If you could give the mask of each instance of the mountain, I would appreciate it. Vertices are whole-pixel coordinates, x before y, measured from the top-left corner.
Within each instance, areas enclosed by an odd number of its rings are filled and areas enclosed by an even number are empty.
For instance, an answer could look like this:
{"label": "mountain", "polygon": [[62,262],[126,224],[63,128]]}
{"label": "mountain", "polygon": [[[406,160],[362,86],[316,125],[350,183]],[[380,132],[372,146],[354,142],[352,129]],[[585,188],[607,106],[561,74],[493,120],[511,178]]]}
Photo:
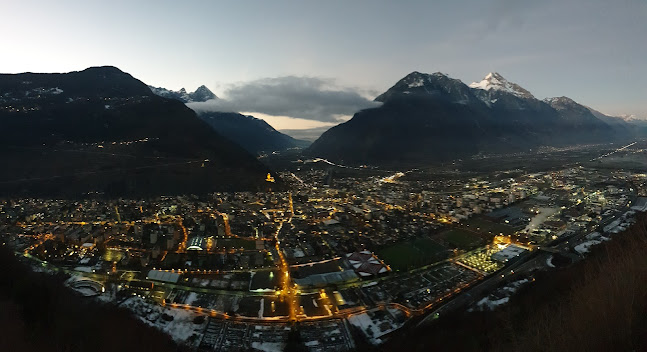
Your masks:
{"label": "mountain", "polygon": [[[199,117],[212,127],[215,131],[237,143],[254,155],[262,154],[264,152],[281,151],[296,147],[303,148],[309,145],[309,142],[298,140],[277,131],[263,120],[233,112],[222,112],[196,111]],[[149,86],[153,93],[160,96],[180,101],[184,103],[201,102],[217,98],[210,90],[203,85],[198,88],[194,93],[187,93],[183,87],[180,91],[173,91],[163,88],[158,88]]]}
{"label": "mountain", "polygon": [[309,145],[308,142],[295,139],[276,130],[263,120],[253,117],[231,112],[199,112],[197,115],[219,133],[237,143],[248,151],[253,154],[260,154],[266,152],[280,151],[296,147],[303,148]]}
{"label": "mountain", "polygon": [[561,97],[547,98],[543,101],[549,105],[558,112],[562,121],[567,124],[578,134],[588,136],[589,138],[603,140],[610,135],[610,132],[621,132],[615,129],[621,126],[614,126],[609,123],[612,119],[603,120],[593,114],[590,109],[578,103],[567,97]]}
{"label": "mountain", "polygon": [[211,192],[219,190],[257,190],[267,186],[263,180],[268,170],[254,157],[237,145],[214,131],[183,103],[154,95],[147,85],[114,67],[108,66],[61,74],[41,74],[29,73],[0,75],[0,130],[2,134],[0,141],[0,194],[75,197],[90,193],[103,193],[110,196],[139,196]]}
{"label": "mountain", "polygon": [[375,101],[382,102],[402,98],[414,98],[419,97],[432,98],[446,101],[451,103],[466,104],[473,103],[477,100],[472,91],[459,80],[451,78],[444,74],[439,72],[431,74],[425,74],[415,71],[406,76],[384,93],[375,98]]}
{"label": "mountain", "polygon": [[631,114],[632,115],[609,116],[590,108],[589,109],[594,115],[600,119],[606,122],[617,129],[624,130],[628,133],[639,138],[645,138],[647,135],[647,119]]}
{"label": "mountain", "polygon": [[159,96],[172,99],[178,100],[184,103],[199,102],[204,102],[208,100],[217,99],[217,96],[212,92],[206,87],[206,86],[202,85],[196,89],[196,91],[188,94],[184,87],[178,91],[174,91],[159,87],[148,86],[153,93]]}
{"label": "mountain", "polygon": [[[524,99],[534,99],[534,96],[528,91],[517,84],[508,81],[497,72],[493,72],[486,75],[484,79],[479,82],[474,82],[469,85],[470,88],[478,89],[477,94],[487,101],[491,102],[492,98],[496,99],[500,92],[506,93]],[[491,99],[485,99],[485,97],[489,98]]]}
{"label": "mountain", "polygon": [[634,114],[624,114],[616,117],[617,118],[627,122],[639,122],[641,123],[647,121],[647,118],[641,117]]}
{"label": "mountain", "polygon": [[584,107],[567,98],[543,101],[537,99],[528,91],[517,84],[508,81],[499,73],[489,73],[483,80],[468,85],[439,72],[431,74],[412,72],[374,100],[384,103],[380,107],[360,111],[350,120],[328,130],[306,150],[306,154],[351,163],[397,164],[407,163],[416,164],[447,161],[480,153],[502,153],[525,150],[545,145],[560,146],[581,143],[607,142],[627,137],[624,133],[596,117]]}
{"label": "mountain", "polygon": [[610,125],[625,129],[630,129],[634,126],[630,123],[632,120],[627,120],[620,116],[612,116],[604,114],[596,110],[589,107],[586,107],[595,117]]}

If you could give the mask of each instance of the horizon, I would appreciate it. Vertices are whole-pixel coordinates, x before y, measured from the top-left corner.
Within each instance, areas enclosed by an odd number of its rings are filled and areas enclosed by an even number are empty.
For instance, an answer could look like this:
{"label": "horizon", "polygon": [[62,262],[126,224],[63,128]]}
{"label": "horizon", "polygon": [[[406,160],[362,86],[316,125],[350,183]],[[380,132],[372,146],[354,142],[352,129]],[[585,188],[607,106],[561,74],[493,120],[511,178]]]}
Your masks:
{"label": "horizon", "polygon": [[406,7],[386,1],[303,3],[280,1],[269,3],[191,1],[183,3],[130,2],[92,3],[70,0],[61,2],[29,1],[4,4],[4,12],[12,14],[0,26],[9,35],[4,46],[10,48],[0,60],[0,71],[10,73],[33,72],[67,72],[94,66],[113,65],[152,86],[178,90],[183,87],[191,92],[203,84],[220,97],[226,97],[233,91],[240,94],[267,86],[269,81],[284,88],[282,98],[288,103],[299,102],[293,94],[305,87],[318,108],[349,100],[354,100],[316,115],[304,110],[269,108],[264,111],[240,110],[268,116],[294,117],[292,128],[301,128],[301,119],[318,121],[320,126],[344,121],[352,116],[351,106],[361,107],[410,72],[443,72],[468,84],[479,80],[489,72],[498,72],[540,98],[564,96],[609,115],[628,115],[647,116],[646,89],[647,74],[642,58],[647,55],[647,47],[638,44],[647,34],[647,3],[629,0],[620,2],[589,1],[526,3],[503,0],[484,3],[463,2],[447,4],[412,2]]}

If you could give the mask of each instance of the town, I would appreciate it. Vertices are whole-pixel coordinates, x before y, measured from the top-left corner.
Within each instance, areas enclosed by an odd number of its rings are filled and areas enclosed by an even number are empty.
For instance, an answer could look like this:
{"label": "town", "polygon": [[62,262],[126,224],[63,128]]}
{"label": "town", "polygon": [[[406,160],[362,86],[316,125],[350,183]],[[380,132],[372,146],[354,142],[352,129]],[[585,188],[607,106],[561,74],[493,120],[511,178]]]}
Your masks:
{"label": "town", "polygon": [[[83,200],[25,199],[3,199],[0,204],[2,242],[36,270],[69,275],[66,284],[84,297],[127,308],[142,321],[170,334],[176,342],[206,351],[245,347],[263,350],[282,350],[295,323],[311,351],[352,350],[358,338],[377,346],[414,317],[424,317],[423,323],[455,309],[485,310],[501,305],[522,285],[532,285],[534,272],[561,266],[583,259],[591,247],[621,232],[633,223],[637,212],[647,212],[647,198],[643,198],[647,174],[573,166],[560,170],[528,173],[517,170],[480,175],[429,177],[415,170],[384,175],[337,174],[330,168],[305,167],[276,174],[289,185],[289,191],[256,193],[215,193],[208,196],[172,196],[147,199],[87,199]],[[274,182],[274,176],[267,175],[267,182]]]}

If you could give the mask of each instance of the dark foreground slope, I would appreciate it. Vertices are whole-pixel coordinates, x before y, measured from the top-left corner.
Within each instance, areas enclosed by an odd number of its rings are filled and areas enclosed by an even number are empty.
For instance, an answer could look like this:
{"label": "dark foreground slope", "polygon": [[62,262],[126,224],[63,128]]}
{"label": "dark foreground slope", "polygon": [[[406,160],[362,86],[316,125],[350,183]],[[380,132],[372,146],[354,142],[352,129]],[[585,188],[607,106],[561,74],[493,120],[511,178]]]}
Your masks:
{"label": "dark foreground slope", "polygon": [[376,350],[385,351],[399,350],[416,351],[634,351],[647,351],[647,258],[644,254],[647,249],[647,215],[640,214],[635,225],[620,234],[614,235],[612,240],[593,247],[586,259],[570,266],[548,272],[541,272],[535,275],[536,281],[525,286],[510,298],[510,302],[491,313],[458,313],[442,317],[431,324],[404,331]]}
{"label": "dark foreground slope", "polygon": [[81,297],[63,285],[64,276],[53,276],[49,274],[33,272],[25,263],[19,262],[8,247],[0,244],[0,287],[0,351],[25,352],[37,351],[41,352],[58,351],[90,351],[94,352],[111,351],[181,351],[185,349],[176,345],[169,336],[135,319],[129,312],[117,308],[111,305],[101,304],[89,298]]}
{"label": "dark foreground slope", "polygon": [[97,67],[65,74],[32,74],[0,75],[0,160],[4,166],[0,170],[0,195],[76,196],[96,192],[116,196],[128,195],[132,196],[187,193],[203,193],[218,190],[258,190],[265,187],[263,179],[268,170],[246,151],[214,131],[181,102],[154,95],[145,84],[114,67]]}

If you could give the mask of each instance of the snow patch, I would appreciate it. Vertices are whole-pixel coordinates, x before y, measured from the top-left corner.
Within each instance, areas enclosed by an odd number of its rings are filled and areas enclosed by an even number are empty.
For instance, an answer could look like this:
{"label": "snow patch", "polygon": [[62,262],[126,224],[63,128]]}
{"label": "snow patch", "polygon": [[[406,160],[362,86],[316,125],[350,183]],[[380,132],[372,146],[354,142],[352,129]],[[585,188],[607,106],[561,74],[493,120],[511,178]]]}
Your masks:
{"label": "snow patch", "polygon": [[476,304],[476,310],[493,310],[497,307],[509,302],[509,299],[520,287],[529,282],[529,279],[522,279],[510,283],[507,285],[496,290],[496,291],[480,300]]}
{"label": "snow patch", "polygon": [[[470,88],[483,90],[487,91],[494,90],[499,91],[503,91],[522,98],[534,98],[531,93],[526,90],[518,85],[514,83],[509,82],[498,73],[489,73],[482,81],[469,84]],[[497,100],[489,102],[493,103]]]}
{"label": "snow patch", "polygon": [[400,328],[402,324],[396,322],[391,319],[391,314],[385,314],[382,318],[378,318],[375,316],[371,317],[370,312],[354,315],[347,318],[349,323],[359,328],[367,337],[372,344],[377,345],[383,342],[381,338],[387,334]]}
{"label": "snow patch", "polygon": [[[133,312],[135,316],[143,322],[160,330],[171,336],[173,340],[179,343],[185,343],[191,336],[195,335],[199,337],[204,329],[203,324],[195,324],[193,320],[200,315],[191,311],[182,309],[165,308],[146,302],[141,298],[135,296],[124,301],[121,305]],[[164,319],[164,314],[173,318],[170,322]],[[201,340],[197,337],[196,341]]]}
{"label": "snow patch", "polygon": [[596,245],[601,243],[601,241],[599,240],[591,240],[584,242],[574,247],[574,250],[580,254],[582,254],[590,252],[590,248]]}
{"label": "snow patch", "polygon": [[257,350],[263,351],[266,352],[279,352],[284,350],[285,344],[280,342],[251,342],[251,347]]}
{"label": "snow patch", "polygon": [[420,77],[415,80],[409,83],[408,82],[408,87],[411,88],[420,87],[424,85],[424,79]]}
{"label": "snow patch", "polygon": [[192,305],[192,303],[196,301],[198,297],[196,292],[190,292],[187,296],[184,303],[187,305]]}

